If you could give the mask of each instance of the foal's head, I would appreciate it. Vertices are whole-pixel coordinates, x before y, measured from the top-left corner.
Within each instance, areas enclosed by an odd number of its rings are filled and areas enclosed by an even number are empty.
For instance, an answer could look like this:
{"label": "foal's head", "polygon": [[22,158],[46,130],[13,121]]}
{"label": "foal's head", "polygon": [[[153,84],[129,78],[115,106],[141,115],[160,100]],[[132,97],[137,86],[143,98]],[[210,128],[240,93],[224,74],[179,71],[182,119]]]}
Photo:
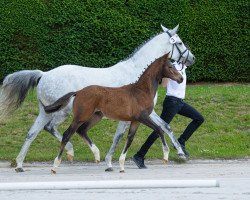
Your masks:
{"label": "foal's head", "polygon": [[[180,83],[183,81],[183,77],[182,76],[169,60],[170,59],[164,59],[164,61],[162,69],[162,78],[169,78]],[[164,55],[167,56],[169,55]]]}

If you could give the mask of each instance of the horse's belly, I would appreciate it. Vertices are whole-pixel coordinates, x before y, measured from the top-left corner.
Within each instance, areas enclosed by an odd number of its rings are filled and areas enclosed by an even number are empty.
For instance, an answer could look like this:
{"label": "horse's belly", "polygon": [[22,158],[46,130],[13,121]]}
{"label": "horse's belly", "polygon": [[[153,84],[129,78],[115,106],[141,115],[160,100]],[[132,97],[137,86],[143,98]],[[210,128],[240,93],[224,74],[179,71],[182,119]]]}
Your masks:
{"label": "horse's belly", "polygon": [[116,106],[111,104],[111,105],[106,104],[106,106],[102,108],[101,107],[101,112],[103,113],[105,117],[115,120],[124,121],[131,121],[135,120],[135,117],[132,110],[132,107],[128,106],[124,106],[120,105],[121,106]]}

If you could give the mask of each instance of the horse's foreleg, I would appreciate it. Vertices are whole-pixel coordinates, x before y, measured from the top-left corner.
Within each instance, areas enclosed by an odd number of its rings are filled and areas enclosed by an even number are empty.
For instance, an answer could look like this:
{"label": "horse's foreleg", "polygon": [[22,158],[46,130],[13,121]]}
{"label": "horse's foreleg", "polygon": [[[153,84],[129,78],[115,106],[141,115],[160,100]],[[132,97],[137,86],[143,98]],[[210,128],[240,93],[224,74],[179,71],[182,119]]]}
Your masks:
{"label": "horse's foreleg", "polygon": [[56,170],[59,166],[61,162],[63,152],[65,147],[67,143],[75,132],[79,126],[79,123],[73,122],[65,132],[64,131],[63,137],[61,143],[60,151],[59,152],[57,157],[55,158],[52,170],[51,170],[55,175],[56,171]]}
{"label": "horse's foreleg", "polygon": [[133,121],[132,123],[131,121],[130,128],[128,134],[127,140],[125,146],[121,155],[119,159],[120,168],[120,172],[125,172],[124,168],[124,164],[125,162],[126,156],[128,149],[132,143],[133,140],[136,132],[140,124],[138,121]]}
{"label": "horse's foreleg", "polygon": [[140,118],[140,122],[151,128],[155,131],[156,131],[157,135],[158,133],[160,138],[161,139],[163,151],[163,156],[164,154],[163,158],[164,162],[167,162],[169,157],[169,148],[166,142],[164,135],[164,133],[160,126],[157,125],[150,117],[146,115],[142,115]]}
{"label": "horse's foreleg", "polygon": [[91,140],[88,136],[87,133],[88,130],[96,124],[102,119],[103,115],[101,112],[98,112],[94,113],[90,120],[89,120],[83,124],[77,129],[77,133],[81,136],[88,145],[93,153],[95,158],[95,162],[98,163],[100,162],[100,152],[98,148]]}
{"label": "horse's foreleg", "polygon": [[50,120],[49,116],[40,111],[40,113],[38,117],[36,119],[34,123],[28,132],[27,136],[26,137],[25,141],[16,159],[17,167],[15,168],[16,172],[24,172],[23,167],[23,162],[25,158],[29,148],[31,144],[37,136],[39,133]]}
{"label": "horse's foreleg", "polygon": [[120,121],[117,128],[116,132],[114,136],[112,145],[109,150],[109,151],[106,156],[105,159],[105,161],[108,167],[105,171],[113,171],[112,164],[112,158],[115,150],[117,146],[120,142],[120,141],[122,138],[126,130],[130,123],[131,122],[128,122]]}
{"label": "horse's foreleg", "polygon": [[150,115],[150,117],[157,125],[161,127],[164,132],[167,133],[172,142],[174,146],[177,150],[178,154],[179,157],[183,159],[186,159],[185,155],[181,147],[172,130],[168,123],[167,123],[156,114],[154,110]]}
{"label": "horse's foreleg", "polygon": [[[56,115],[52,117],[54,118],[43,128],[47,131],[53,136],[57,138],[61,143],[62,140],[62,135],[57,129],[60,124],[65,120],[68,115],[68,113],[64,111],[65,112],[59,111],[61,112],[56,113]],[[67,151],[67,157],[70,162],[72,162],[74,157],[74,151],[72,143],[70,141],[66,144],[65,148]]]}

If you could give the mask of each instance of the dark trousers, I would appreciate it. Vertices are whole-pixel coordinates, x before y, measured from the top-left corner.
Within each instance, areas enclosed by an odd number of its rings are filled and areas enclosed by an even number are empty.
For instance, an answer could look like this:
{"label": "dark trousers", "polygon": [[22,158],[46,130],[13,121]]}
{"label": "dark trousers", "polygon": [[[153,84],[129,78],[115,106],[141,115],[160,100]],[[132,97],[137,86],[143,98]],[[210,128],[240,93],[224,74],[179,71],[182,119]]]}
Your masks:
{"label": "dark trousers", "polygon": [[[185,145],[185,141],[187,141],[198,127],[204,122],[204,119],[202,115],[194,108],[188,104],[183,101],[182,99],[171,96],[166,96],[163,103],[163,109],[160,117],[167,123],[169,124],[172,120],[175,115],[178,114],[192,119],[192,121],[186,128],[183,133],[178,140],[182,145]],[[145,142],[137,153],[137,155],[144,158],[149,149],[159,136],[154,130],[149,136]]]}

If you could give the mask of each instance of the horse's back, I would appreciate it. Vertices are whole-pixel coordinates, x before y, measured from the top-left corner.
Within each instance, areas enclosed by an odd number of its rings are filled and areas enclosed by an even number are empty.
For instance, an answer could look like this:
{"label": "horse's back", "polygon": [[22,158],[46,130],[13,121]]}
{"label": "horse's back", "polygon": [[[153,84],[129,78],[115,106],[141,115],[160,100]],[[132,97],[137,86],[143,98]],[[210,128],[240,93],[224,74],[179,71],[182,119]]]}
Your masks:
{"label": "horse's back", "polygon": [[92,68],[75,65],[64,65],[59,67],[58,67],[47,72],[42,76],[37,87],[38,98],[45,103],[51,103],[65,94],[70,92],[79,90],[90,85],[97,85],[95,84],[101,85],[105,84],[108,85],[112,85],[111,78],[109,83],[108,78],[113,73],[108,74],[108,69]]}

